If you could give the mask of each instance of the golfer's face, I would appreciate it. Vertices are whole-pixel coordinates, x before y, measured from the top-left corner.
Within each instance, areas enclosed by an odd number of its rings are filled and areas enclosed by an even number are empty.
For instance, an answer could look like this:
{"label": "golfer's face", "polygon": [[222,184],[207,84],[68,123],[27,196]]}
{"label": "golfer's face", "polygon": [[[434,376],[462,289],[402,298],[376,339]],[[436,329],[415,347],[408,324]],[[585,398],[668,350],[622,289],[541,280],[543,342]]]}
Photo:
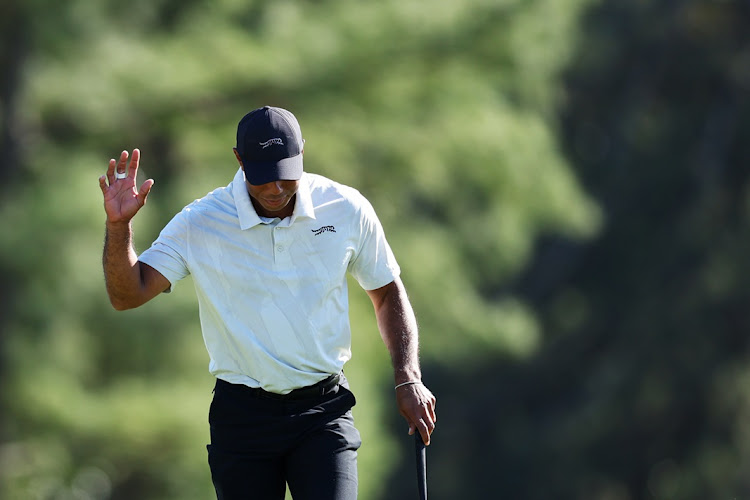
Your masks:
{"label": "golfer's face", "polygon": [[291,215],[294,207],[292,201],[299,187],[299,180],[280,180],[260,185],[253,185],[246,181],[247,188],[252,200],[258,214],[265,217],[285,217]]}

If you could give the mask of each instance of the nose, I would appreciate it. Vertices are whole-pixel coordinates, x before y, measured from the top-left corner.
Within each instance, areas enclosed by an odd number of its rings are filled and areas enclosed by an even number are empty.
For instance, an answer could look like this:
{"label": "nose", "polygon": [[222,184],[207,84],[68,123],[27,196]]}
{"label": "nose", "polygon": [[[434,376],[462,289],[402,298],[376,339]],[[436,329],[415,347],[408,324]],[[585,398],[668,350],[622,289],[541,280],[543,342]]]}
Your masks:
{"label": "nose", "polygon": [[281,181],[270,182],[269,185],[270,191],[274,194],[281,194],[283,191],[283,186]]}

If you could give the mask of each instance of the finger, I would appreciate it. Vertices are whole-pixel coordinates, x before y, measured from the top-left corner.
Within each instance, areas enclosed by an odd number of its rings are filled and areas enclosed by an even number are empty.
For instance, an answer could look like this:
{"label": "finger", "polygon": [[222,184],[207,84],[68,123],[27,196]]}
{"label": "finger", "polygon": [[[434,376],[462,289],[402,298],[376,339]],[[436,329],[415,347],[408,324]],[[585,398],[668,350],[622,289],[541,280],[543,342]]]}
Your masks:
{"label": "finger", "polygon": [[139,164],[140,152],[137,148],[133,150],[130,162],[129,169],[129,176],[135,181]]}
{"label": "finger", "polygon": [[121,154],[118,162],[117,163],[115,173],[118,174],[124,174],[127,170],[127,161],[129,154],[125,149]]}
{"label": "finger", "polygon": [[116,166],[116,160],[114,159],[110,159],[106,174],[106,177],[110,186],[113,183],[115,179],[114,175]]}
{"label": "finger", "polygon": [[103,175],[99,177],[99,184],[103,194],[106,194],[107,188],[106,176],[104,175]]}
{"label": "finger", "polygon": [[147,200],[147,198],[154,183],[153,179],[149,179],[144,182],[140,188],[137,196],[138,200],[140,206],[144,206]]}
{"label": "finger", "polygon": [[430,443],[430,435],[431,433],[429,428],[421,417],[418,422],[419,424],[417,428],[424,443],[427,447]]}

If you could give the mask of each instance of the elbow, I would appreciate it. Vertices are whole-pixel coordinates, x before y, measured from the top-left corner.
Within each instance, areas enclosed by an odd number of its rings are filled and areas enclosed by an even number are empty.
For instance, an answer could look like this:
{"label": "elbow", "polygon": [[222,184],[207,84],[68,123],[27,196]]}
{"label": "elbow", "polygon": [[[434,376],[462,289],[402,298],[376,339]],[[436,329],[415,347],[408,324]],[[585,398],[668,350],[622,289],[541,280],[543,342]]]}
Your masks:
{"label": "elbow", "polygon": [[132,308],[128,306],[128,305],[122,302],[110,299],[110,302],[114,310],[119,311],[124,311]]}
{"label": "elbow", "polygon": [[131,301],[125,300],[121,298],[110,295],[109,298],[111,306],[117,311],[124,311],[138,307],[134,304]]}

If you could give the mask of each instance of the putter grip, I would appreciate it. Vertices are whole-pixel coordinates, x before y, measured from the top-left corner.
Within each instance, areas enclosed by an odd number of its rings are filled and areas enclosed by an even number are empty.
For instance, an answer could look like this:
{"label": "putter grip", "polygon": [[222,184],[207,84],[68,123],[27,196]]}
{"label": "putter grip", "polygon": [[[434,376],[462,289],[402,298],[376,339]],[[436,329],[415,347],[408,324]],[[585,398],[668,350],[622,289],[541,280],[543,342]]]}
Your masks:
{"label": "putter grip", "polygon": [[416,460],[419,497],[420,500],[427,500],[427,488],[426,465],[426,447],[419,432],[415,430],[415,438]]}

